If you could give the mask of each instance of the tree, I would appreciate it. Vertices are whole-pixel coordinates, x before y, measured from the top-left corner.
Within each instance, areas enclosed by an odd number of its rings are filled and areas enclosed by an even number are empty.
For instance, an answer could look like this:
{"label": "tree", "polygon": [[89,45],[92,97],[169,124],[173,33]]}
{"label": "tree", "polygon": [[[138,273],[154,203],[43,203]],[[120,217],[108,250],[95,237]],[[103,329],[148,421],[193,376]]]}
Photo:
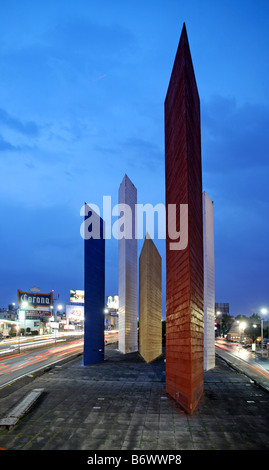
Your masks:
{"label": "tree", "polygon": [[248,327],[245,329],[245,333],[252,338],[252,341],[255,342],[257,338],[261,336],[261,319],[259,315],[254,313],[248,318]]}
{"label": "tree", "polygon": [[243,332],[244,333],[251,338],[254,343],[258,337],[261,336],[261,319],[259,315],[254,313],[249,317],[248,317],[244,315],[237,315],[236,320],[240,322],[245,322],[247,326],[246,327]]}
{"label": "tree", "polygon": [[234,317],[228,314],[223,313],[221,317],[221,334],[222,332],[225,336],[227,334],[231,327],[234,321]]}
{"label": "tree", "polygon": [[248,324],[249,322],[249,318],[251,318],[244,315],[237,315],[235,318],[236,321],[240,322],[244,322]]}

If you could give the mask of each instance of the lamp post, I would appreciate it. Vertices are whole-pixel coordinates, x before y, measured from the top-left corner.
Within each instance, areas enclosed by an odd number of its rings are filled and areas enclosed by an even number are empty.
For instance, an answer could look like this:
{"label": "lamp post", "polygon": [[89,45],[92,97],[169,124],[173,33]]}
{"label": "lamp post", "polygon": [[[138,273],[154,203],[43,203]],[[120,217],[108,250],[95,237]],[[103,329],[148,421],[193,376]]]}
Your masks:
{"label": "lamp post", "polygon": [[240,336],[240,343],[242,342],[242,338],[241,337],[243,333],[243,329],[244,331],[247,326],[246,322],[239,322]]}
{"label": "lamp post", "polygon": [[63,309],[63,306],[62,305],[58,305],[56,311],[57,312]]}
{"label": "lamp post", "polygon": [[[263,317],[261,320],[261,349],[263,352]],[[267,310],[266,308],[262,308],[261,311],[262,314],[265,315],[267,314]]]}
{"label": "lamp post", "polygon": [[[60,312],[63,308],[63,307],[60,303],[57,308],[57,312],[59,310]],[[59,333],[59,322],[58,324],[58,335]]]}
{"label": "lamp post", "polygon": [[[222,336],[222,317],[219,322],[217,320],[217,325],[219,325],[219,334],[221,338]],[[216,317],[221,315],[222,312],[221,311],[217,311],[216,313]]]}
{"label": "lamp post", "polygon": [[[56,342],[56,326],[55,328],[57,321],[57,312],[61,310],[62,310],[63,306],[61,305],[57,305],[59,306],[55,306],[54,319],[54,334],[55,344]],[[53,306],[52,307],[53,309]]]}
{"label": "lamp post", "polygon": [[[28,306],[28,302],[24,301],[23,301],[21,305],[18,309],[17,314],[20,326],[23,320],[23,325],[24,333],[25,335],[25,310]],[[18,328],[21,329],[21,328],[22,327]]]}
{"label": "lamp post", "polygon": [[17,321],[16,328],[18,339],[18,352],[20,352],[20,334],[21,326],[20,326],[22,319],[23,321],[24,331],[25,329],[25,310],[22,309],[22,308],[26,309],[28,307],[28,303],[27,301],[23,301],[20,308],[20,306],[18,306],[17,313]]}
{"label": "lamp post", "polygon": [[20,328],[19,321],[16,326],[16,329],[18,337],[18,351],[20,354],[20,333],[19,335]]}
{"label": "lamp post", "polygon": [[[257,334],[253,335],[252,339],[254,342],[252,344],[252,351],[255,352],[256,350],[256,338],[257,340],[256,335]],[[258,326],[255,324],[251,325],[255,328]],[[255,341],[254,339],[255,337]]]}

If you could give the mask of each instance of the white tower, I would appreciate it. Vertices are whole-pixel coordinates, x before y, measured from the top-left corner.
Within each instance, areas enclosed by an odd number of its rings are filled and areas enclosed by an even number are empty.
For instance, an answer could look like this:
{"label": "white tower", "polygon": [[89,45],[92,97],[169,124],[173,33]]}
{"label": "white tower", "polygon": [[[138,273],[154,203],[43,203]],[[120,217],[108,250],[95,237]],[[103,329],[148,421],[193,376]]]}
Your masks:
{"label": "white tower", "polygon": [[208,370],[215,367],[215,266],[214,243],[214,224],[213,203],[205,192],[203,194],[203,235],[204,257],[204,370]]}
{"label": "white tower", "polygon": [[123,353],[133,352],[138,350],[137,320],[138,319],[137,284],[137,249],[136,228],[135,224],[136,220],[135,214],[137,201],[137,189],[130,180],[127,175],[125,175],[119,189],[119,258],[119,350]]}

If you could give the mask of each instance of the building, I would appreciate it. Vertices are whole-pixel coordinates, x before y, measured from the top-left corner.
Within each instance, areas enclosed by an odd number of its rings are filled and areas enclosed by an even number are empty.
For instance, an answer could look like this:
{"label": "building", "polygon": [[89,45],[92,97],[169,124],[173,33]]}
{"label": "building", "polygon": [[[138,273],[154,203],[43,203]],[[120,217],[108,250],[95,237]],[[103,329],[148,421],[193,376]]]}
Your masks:
{"label": "building", "polygon": [[104,361],[104,314],[105,292],[105,249],[104,226],[103,219],[96,214],[86,203],[84,207],[85,211],[84,240],[84,347],[83,362],[85,366],[94,363]]}
{"label": "building", "polygon": [[207,194],[204,191],[203,196],[203,233],[204,255],[204,370],[208,370],[215,367],[215,265],[214,242],[214,214],[213,203]]}
{"label": "building", "polygon": [[53,316],[53,293],[41,293],[41,289],[34,287],[27,292],[19,290],[17,292],[17,302],[19,307],[17,311],[17,321],[18,319],[21,334],[42,334],[46,332],[51,332],[51,328],[50,323]]}
{"label": "building", "polygon": [[147,233],[139,258],[139,352],[146,362],[151,362],[162,354],[162,262],[161,257],[155,245]]}
{"label": "building", "polygon": [[17,315],[15,310],[0,309],[0,338],[4,338],[16,333],[17,331],[17,323],[16,318],[17,320]]}
{"label": "building", "polygon": [[215,303],[215,315],[225,314],[229,314],[229,303]]}
{"label": "building", "polygon": [[14,321],[16,319],[17,315],[15,310],[6,309],[2,308],[4,309],[0,309],[0,319]]}
{"label": "building", "polygon": [[[204,353],[203,349],[204,335],[204,313],[203,232],[202,187],[201,148],[200,102],[189,46],[186,28],[184,23],[165,100],[165,181],[167,230],[166,239],[166,390],[187,412],[192,413],[196,407],[203,392],[203,371]],[[169,218],[171,205],[176,206],[176,227],[181,227],[177,243],[170,239],[169,233],[171,225]],[[188,236],[186,243],[181,244],[181,233],[184,228]],[[181,204],[187,212],[182,220]]]}
{"label": "building", "polygon": [[119,340],[118,349],[123,353],[130,353],[138,350],[138,310],[137,277],[137,244],[135,223],[136,219],[137,189],[126,174],[119,188],[118,199],[119,205],[123,210],[124,213],[123,224],[120,218],[119,237],[118,243],[119,249],[119,280],[118,284],[119,294]]}
{"label": "building", "polygon": [[119,302],[119,297],[117,296],[108,296],[107,299],[105,311],[105,330],[118,330],[119,327],[118,322]]}

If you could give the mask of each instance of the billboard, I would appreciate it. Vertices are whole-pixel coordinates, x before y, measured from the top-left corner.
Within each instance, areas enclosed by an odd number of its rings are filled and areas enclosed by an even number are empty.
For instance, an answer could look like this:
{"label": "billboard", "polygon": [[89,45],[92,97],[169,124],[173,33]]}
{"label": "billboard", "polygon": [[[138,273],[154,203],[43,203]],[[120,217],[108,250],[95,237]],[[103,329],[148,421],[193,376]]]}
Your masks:
{"label": "billboard", "polygon": [[73,303],[84,303],[84,290],[70,290],[70,302]]}
{"label": "billboard", "polygon": [[27,302],[27,306],[32,307],[35,309],[38,308],[45,307],[47,308],[53,305],[52,293],[46,294],[42,294],[38,292],[37,293],[33,292],[23,292],[19,290],[18,289],[17,297],[17,301],[18,305],[22,305],[24,303],[22,302]]}
{"label": "billboard", "polygon": [[29,310],[25,309],[23,310],[19,310],[19,320],[22,321],[26,319],[37,318],[46,317],[50,317],[52,316],[52,312],[48,310]]}
{"label": "billboard", "polygon": [[78,306],[70,305],[66,305],[66,318],[72,321],[83,321],[84,319],[84,306]]}
{"label": "billboard", "polygon": [[117,296],[108,296],[107,299],[107,308],[114,309],[118,310],[119,306],[119,297]]}

